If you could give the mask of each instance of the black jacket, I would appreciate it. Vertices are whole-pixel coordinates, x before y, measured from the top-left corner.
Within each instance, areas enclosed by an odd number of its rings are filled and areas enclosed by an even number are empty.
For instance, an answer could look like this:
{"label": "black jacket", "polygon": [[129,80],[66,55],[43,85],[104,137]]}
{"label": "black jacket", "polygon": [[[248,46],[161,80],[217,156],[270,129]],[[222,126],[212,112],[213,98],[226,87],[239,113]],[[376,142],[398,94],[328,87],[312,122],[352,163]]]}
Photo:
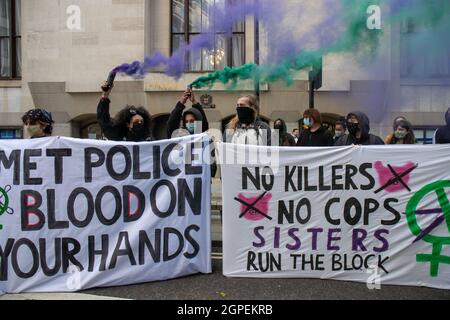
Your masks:
{"label": "black jacket", "polygon": [[[97,113],[97,120],[102,130],[104,135],[108,140],[115,141],[125,141],[129,140],[128,137],[129,131],[126,125],[117,123],[114,119],[111,118],[110,113],[110,104],[111,102],[109,98],[102,98],[98,104]],[[153,141],[152,137],[147,137],[141,141]]]}
{"label": "black jacket", "polygon": [[303,130],[301,134],[297,143],[297,146],[302,147],[324,147],[333,146],[333,136],[331,132],[326,128],[322,126],[316,132],[312,132],[309,130]]}
{"label": "black jacket", "polygon": [[107,98],[102,98],[98,104],[97,113],[97,120],[102,130],[105,137],[110,140],[115,141],[123,141],[127,133],[124,127],[114,122],[110,115],[110,105],[111,101]]}
{"label": "black jacket", "polygon": [[436,133],[436,144],[450,144],[450,107],[447,112],[445,117],[446,119],[446,126],[440,128]]}
{"label": "black jacket", "polygon": [[[173,134],[176,130],[183,129],[187,130],[185,120],[186,115],[192,114],[197,121],[202,121],[202,133],[209,131],[209,125],[206,114],[201,104],[194,104],[192,108],[184,112],[186,107],[180,102],[178,102],[171,114],[168,123],[168,127],[167,131],[169,140],[171,139]],[[215,177],[217,170],[217,165],[215,162],[211,164],[211,176]],[[211,157],[215,159],[215,150],[213,149],[211,152]],[[215,144],[211,144],[211,148],[214,148],[214,145]]]}
{"label": "black jacket", "polygon": [[340,138],[335,144],[335,146],[361,145],[385,145],[384,141],[380,137],[370,134],[370,122],[368,117],[364,113],[360,112],[356,112],[349,114],[356,116],[359,122],[362,131],[360,140],[350,134],[348,134]]}
{"label": "black jacket", "polygon": [[180,102],[178,102],[171,114],[167,125],[168,129],[167,130],[168,138],[170,139],[175,131],[179,129],[186,129],[185,120],[186,115],[191,114],[195,117],[196,121],[202,121],[202,132],[205,132],[209,130],[209,125],[206,114],[201,104],[194,104],[192,108],[186,111],[184,111],[186,107]]}
{"label": "black jacket", "polygon": [[282,123],[282,127],[279,133],[279,146],[281,147],[290,146],[294,146],[296,145],[295,140],[293,136],[287,132],[287,126],[284,120],[282,119],[277,119],[275,122],[275,123],[279,121]]}

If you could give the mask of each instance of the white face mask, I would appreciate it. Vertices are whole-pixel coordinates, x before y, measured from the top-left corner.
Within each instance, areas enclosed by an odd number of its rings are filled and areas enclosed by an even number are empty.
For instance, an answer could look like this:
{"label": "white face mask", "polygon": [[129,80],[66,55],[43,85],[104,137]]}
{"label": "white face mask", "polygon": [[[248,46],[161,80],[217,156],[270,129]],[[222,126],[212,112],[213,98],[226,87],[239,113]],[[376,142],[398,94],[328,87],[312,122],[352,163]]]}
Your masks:
{"label": "white face mask", "polygon": [[343,136],[345,133],[344,131],[335,131],[335,138],[339,138]]}
{"label": "white face mask", "polygon": [[32,138],[35,137],[39,137],[44,136],[44,132],[41,126],[39,125],[31,125],[26,127],[28,133]]}

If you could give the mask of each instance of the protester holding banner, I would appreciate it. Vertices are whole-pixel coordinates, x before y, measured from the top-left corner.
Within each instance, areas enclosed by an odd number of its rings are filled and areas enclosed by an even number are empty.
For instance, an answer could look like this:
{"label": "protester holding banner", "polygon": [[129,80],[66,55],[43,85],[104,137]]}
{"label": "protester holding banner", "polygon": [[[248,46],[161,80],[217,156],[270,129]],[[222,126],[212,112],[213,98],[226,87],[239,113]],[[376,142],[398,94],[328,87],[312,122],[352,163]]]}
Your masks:
{"label": "protester holding banner", "polygon": [[128,141],[135,142],[152,141],[150,130],[151,120],[151,116],[147,110],[143,107],[127,106],[117,114],[116,118],[112,119],[110,115],[110,101],[109,96],[112,90],[113,86],[108,86],[106,82],[102,87],[103,93],[97,109],[97,119],[105,137],[110,140],[117,141]]}
{"label": "protester holding banner", "polygon": [[380,137],[370,134],[370,123],[369,119],[365,113],[361,112],[352,112],[347,117],[347,122],[348,130],[349,134],[342,137],[335,143],[335,146],[360,145],[384,145],[383,141]]}
{"label": "protester holding banner", "polygon": [[396,127],[394,129],[394,133],[387,137],[386,141],[384,142],[388,145],[405,144],[416,144],[416,140],[413,130],[412,132],[412,127],[411,123],[405,120],[401,120],[396,123]]}
{"label": "protester holding banner", "polygon": [[259,118],[259,102],[257,97],[253,95],[248,95],[240,98],[237,103],[237,114],[231,121],[228,126],[224,136],[224,141],[228,143],[247,145],[271,146],[271,128]]}
{"label": "protester holding banner", "polygon": [[303,130],[298,141],[297,146],[306,147],[322,147],[333,146],[334,143],[332,134],[328,130],[327,128],[322,125],[322,120],[321,115],[319,111],[315,109],[307,109],[303,115],[304,121],[305,130]]}
{"label": "protester holding banner", "polygon": [[41,292],[72,292],[96,287],[115,286],[165,280],[200,273],[211,273],[211,179],[209,165],[203,155],[208,153],[208,134],[179,138],[176,143],[168,140],[141,144],[60,138],[25,140],[20,143],[0,139],[0,293]]}
{"label": "protester holding banner", "polygon": [[277,119],[274,124],[274,128],[275,132],[273,133],[278,133],[279,141],[279,146],[284,147],[291,147],[297,145],[293,136],[287,132],[287,126],[284,120],[280,119]]}
{"label": "protester holding banner", "polygon": [[25,113],[22,118],[22,121],[31,139],[47,137],[51,136],[53,131],[53,127],[54,121],[53,121],[51,113],[44,109],[32,109]]}
{"label": "protester holding banner", "polygon": [[[168,121],[168,138],[173,138],[175,132],[175,136],[186,136],[192,134],[205,132],[209,130],[209,125],[206,114],[201,104],[196,102],[195,95],[191,89],[187,89],[173,110]],[[192,109],[184,111],[186,108],[186,103],[190,100],[192,104]],[[197,128],[197,123],[200,127],[201,122],[201,127]]]}
{"label": "protester holding banner", "polygon": [[450,108],[449,108],[446,113],[445,116],[446,126],[440,128],[436,133],[436,144],[450,144]]}

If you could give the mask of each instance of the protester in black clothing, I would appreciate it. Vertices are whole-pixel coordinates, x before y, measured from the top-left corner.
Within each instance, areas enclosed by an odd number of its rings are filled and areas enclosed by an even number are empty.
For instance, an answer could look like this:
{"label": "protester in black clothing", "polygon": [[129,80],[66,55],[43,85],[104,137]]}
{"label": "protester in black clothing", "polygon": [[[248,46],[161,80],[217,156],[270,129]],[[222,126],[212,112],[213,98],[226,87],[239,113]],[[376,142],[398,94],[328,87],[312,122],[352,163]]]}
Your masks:
{"label": "protester in black clothing", "polygon": [[335,146],[360,145],[384,145],[383,141],[380,137],[370,134],[370,122],[368,117],[364,113],[360,112],[352,112],[347,117],[347,126],[349,134],[342,137],[335,143]]}
{"label": "protester in black clothing", "polygon": [[293,136],[287,132],[287,126],[284,120],[280,119],[277,119],[274,123],[274,130],[278,130],[279,131],[275,133],[278,133],[279,137],[279,146],[282,147],[290,146],[294,146],[296,145],[295,140]]}
{"label": "protester in black clothing", "polygon": [[304,118],[304,122],[305,130],[303,130],[298,141],[297,146],[306,147],[322,147],[333,146],[333,137],[331,133],[327,128],[322,125],[322,120],[321,115],[319,111],[315,109],[309,109],[305,111],[303,118]]}
{"label": "protester in black clothing", "polygon": [[[194,93],[191,89],[187,89],[173,110],[168,121],[168,138],[171,138],[193,134],[199,134],[209,130],[209,125],[206,114],[201,104],[196,101]],[[185,111],[188,100],[192,102],[192,108]]]}
{"label": "protester in black clothing", "polygon": [[31,139],[47,137],[51,136],[53,131],[53,126],[54,122],[52,118],[52,114],[44,109],[32,109],[25,113],[22,118],[22,121],[25,127],[25,128]]}
{"label": "protester in black clothing", "polygon": [[152,141],[150,130],[151,122],[151,116],[147,110],[143,107],[128,106],[121,110],[114,119],[111,118],[110,113],[110,101],[109,96],[113,87],[107,87],[106,82],[102,87],[103,94],[97,109],[97,119],[105,137],[109,140],[116,141],[128,141],[135,142]]}
{"label": "protester in black clothing", "polygon": [[450,144],[450,108],[449,108],[446,113],[445,116],[446,126],[440,128],[436,133],[436,144]]}
{"label": "protester in black clothing", "polygon": [[[168,139],[202,133],[209,131],[209,125],[206,114],[201,104],[197,103],[193,92],[191,89],[187,89],[175,107],[170,116],[168,122]],[[217,164],[212,160],[211,169],[211,176],[214,177],[217,172]],[[215,157],[215,153],[214,144],[210,140],[211,156],[213,160]],[[185,111],[188,100],[192,102],[192,108]]]}
{"label": "protester in black clothing", "polygon": [[336,121],[335,128],[334,143],[335,143],[342,137],[346,134],[347,128],[346,119],[343,117]]}

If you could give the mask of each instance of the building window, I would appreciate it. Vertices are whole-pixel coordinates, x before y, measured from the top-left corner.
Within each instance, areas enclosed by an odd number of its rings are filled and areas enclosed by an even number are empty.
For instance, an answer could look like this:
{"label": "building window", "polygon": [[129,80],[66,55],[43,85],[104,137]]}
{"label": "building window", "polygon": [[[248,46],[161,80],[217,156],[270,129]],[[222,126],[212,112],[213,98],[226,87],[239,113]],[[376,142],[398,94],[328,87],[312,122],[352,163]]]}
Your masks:
{"label": "building window", "polygon": [[[448,41],[450,24],[447,19],[438,25],[434,26],[427,23],[407,19],[401,23],[401,78],[434,79],[450,79],[450,42]],[[449,12],[450,8],[450,1],[439,1],[436,5],[444,12]],[[432,40],[433,44],[429,44]]]}
{"label": "building window", "polygon": [[21,30],[21,0],[0,0],[0,79],[20,79],[22,74],[22,65]]}
{"label": "building window", "polygon": [[213,30],[215,47],[211,50],[203,49],[199,49],[198,52],[191,52],[186,58],[187,63],[186,68],[189,71],[211,71],[220,70],[227,66],[240,66],[245,64],[245,22],[243,17],[241,22],[237,23],[229,30],[221,30],[214,25],[214,7],[222,7],[229,6],[239,2],[236,0],[172,0],[171,52],[174,52],[184,44],[189,43],[197,35],[208,30]]}
{"label": "building window", "polygon": [[422,144],[426,145],[433,144],[435,134],[438,128],[434,127],[422,127],[418,128],[414,128],[414,133],[418,144]]}
{"label": "building window", "polygon": [[21,129],[0,129],[0,140],[21,139],[22,138]]}

